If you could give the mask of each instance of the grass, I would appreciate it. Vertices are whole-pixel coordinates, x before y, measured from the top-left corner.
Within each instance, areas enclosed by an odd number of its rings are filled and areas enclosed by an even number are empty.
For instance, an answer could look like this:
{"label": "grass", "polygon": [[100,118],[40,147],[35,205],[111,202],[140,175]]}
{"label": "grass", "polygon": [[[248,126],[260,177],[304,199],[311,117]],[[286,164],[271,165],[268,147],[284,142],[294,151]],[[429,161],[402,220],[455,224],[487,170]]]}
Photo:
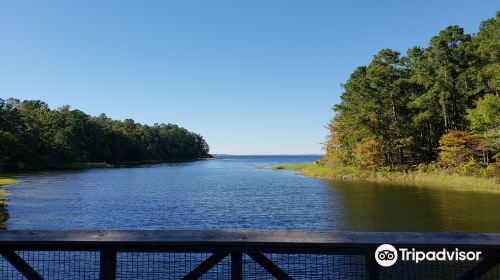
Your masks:
{"label": "grass", "polygon": [[1,189],[0,190],[0,206],[3,205],[4,201],[5,202],[4,198],[7,194],[8,193],[7,190]]}
{"label": "grass", "polygon": [[[7,194],[7,190],[3,189],[0,189],[0,207],[2,207],[6,205],[6,202],[5,197]],[[12,184],[15,184],[17,180],[5,178],[0,178],[0,186]]]}
{"label": "grass", "polygon": [[[4,178],[0,178],[0,186],[3,185],[15,184],[16,182],[16,180],[12,179]],[[0,195],[1,197],[1,193]]]}
{"label": "grass", "polygon": [[461,190],[476,190],[483,191],[500,192],[500,184],[496,182],[495,178],[486,178],[467,176],[463,176],[444,170],[438,170],[424,173],[415,171],[406,172],[390,171],[383,171],[365,170],[349,166],[334,168],[328,167],[315,163],[304,163],[302,164],[277,165],[270,168],[273,170],[291,170],[296,171],[301,175],[316,178],[333,180],[366,181],[391,182],[410,184],[419,186],[440,187],[446,187]]}

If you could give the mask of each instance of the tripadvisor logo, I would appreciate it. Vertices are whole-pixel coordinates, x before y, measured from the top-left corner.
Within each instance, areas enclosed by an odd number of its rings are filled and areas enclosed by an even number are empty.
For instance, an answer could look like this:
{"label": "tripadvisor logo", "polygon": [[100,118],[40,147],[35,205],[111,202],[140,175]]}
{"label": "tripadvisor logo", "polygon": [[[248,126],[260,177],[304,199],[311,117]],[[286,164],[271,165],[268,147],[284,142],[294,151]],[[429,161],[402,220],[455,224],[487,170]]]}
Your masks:
{"label": "tripadvisor logo", "polygon": [[423,261],[479,261],[482,251],[463,251],[458,249],[450,250],[444,249],[437,251],[420,251],[415,249],[401,248],[397,249],[390,244],[382,244],[375,250],[375,259],[380,266],[389,267],[395,264],[398,259],[399,254],[401,261],[412,261],[416,263]]}
{"label": "tripadvisor logo", "polygon": [[387,267],[391,266],[397,261],[398,257],[398,253],[395,247],[389,244],[382,244],[376,249],[375,254],[375,258],[378,264],[382,266]]}

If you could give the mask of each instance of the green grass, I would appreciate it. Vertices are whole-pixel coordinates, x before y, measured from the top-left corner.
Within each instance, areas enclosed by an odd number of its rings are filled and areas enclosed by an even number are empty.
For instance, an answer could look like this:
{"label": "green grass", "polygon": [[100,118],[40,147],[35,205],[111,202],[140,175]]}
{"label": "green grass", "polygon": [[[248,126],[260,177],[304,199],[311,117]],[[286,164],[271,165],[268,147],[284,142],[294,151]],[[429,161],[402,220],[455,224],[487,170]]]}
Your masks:
{"label": "green grass", "polygon": [[333,180],[366,181],[391,182],[410,184],[419,186],[436,187],[445,187],[460,190],[472,190],[500,192],[500,184],[493,178],[485,178],[459,175],[446,170],[440,170],[423,173],[422,172],[412,171],[406,173],[394,171],[383,171],[365,170],[349,166],[334,168],[327,167],[316,163],[305,163],[303,164],[277,165],[270,168],[273,170],[291,170],[296,171],[301,175],[316,178]]}
{"label": "green grass", "polygon": [[12,179],[4,178],[0,178],[0,185],[4,185],[15,184],[16,182],[16,180]]}
{"label": "green grass", "polygon": [[[5,197],[7,194],[7,190],[3,189],[0,189],[0,207],[2,207],[6,205],[6,202]],[[0,186],[12,184],[15,184],[17,180],[5,178],[0,178]],[[0,214],[1,216],[1,212]]]}

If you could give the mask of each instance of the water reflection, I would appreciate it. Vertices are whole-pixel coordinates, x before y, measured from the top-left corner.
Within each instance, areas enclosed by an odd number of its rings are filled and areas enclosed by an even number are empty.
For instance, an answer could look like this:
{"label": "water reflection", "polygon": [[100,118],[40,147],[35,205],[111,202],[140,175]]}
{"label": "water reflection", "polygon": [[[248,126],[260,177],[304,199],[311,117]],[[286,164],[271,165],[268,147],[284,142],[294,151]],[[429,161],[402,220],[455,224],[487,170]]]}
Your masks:
{"label": "water reflection", "polygon": [[382,183],[332,181],[327,182],[329,190],[328,195],[332,205],[337,205],[331,208],[332,215],[336,215],[343,228],[356,231],[443,231],[476,232],[500,232],[500,217],[496,214],[500,209],[500,194],[473,192],[455,191],[447,189],[426,188],[407,185],[398,185]]}

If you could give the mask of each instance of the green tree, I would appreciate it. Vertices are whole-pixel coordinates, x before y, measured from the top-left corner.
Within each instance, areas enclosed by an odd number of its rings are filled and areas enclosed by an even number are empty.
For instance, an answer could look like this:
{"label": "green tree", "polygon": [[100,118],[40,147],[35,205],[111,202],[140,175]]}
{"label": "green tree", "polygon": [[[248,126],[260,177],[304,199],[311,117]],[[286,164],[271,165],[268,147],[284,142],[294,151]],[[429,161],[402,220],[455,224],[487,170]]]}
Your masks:
{"label": "green tree", "polygon": [[500,96],[496,96],[491,94],[488,94],[478,100],[475,108],[467,110],[467,118],[470,123],[470,127],[473,133],[478,134],[482,134],[491,129],[500,129]]}
{"label": "green tree", "polygon": [[209,148],[202,136],[175,125],[167,125],[163,124],[151,126],[137,123],[130,119],[122,121],[112,120],[103,114],[97,117],[92,117],[79,110],[73,110],[67,105],[52,111],[45,102],[34,100],[20,101],[16,99],[0,100],[0,170],[51,168],[56,168],[68,163],[83,162],[105,162],[114,163],[147,161],[152,160],[165,161],[182,159],[186,160],[209,156]]}
{"label": "green tree", "polygon": [[321,162],[333,165],[355,165],[372,168],[384,166],[407,168],[422,163],[428,163],[438,159],[448,166],[455,166],[472,157],[471,164],[482,156],[484,165],[499,157],[500,137],[498,122],[500,67],[500,13],[496,12],[496,17],[482,22],[479,32],[474,35],[466,34],[460,26],[451,26],[441,31],[431,39],[427,47],[411,47],[404,57],[397,52],[389,49],[380,50],[373,58],[369,65],[357,67],[342,86],[341,102],[333,107],[335,115],[327,127],[330,133],[325,144],[326,156]]}

